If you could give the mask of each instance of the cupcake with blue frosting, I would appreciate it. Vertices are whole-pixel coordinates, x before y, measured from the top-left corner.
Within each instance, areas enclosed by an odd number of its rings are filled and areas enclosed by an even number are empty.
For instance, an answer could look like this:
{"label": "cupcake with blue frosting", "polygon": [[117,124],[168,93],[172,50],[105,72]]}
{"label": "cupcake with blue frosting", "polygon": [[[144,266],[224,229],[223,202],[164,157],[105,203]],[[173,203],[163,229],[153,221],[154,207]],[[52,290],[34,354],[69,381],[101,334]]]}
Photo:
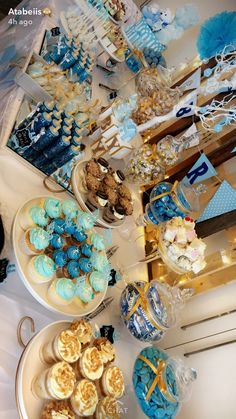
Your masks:
{"label": "cupcake with blue frosting", "polygon": [[93,248],[92,244],[91,244],[86,243],[82,244],[80,248],[81,252],[82,255],[87,257],[90,258],[93,252]]}
{"label": "cupcake with blue frosting", "polygon": [[30,228],[36,227],[38,226],[43,228],[47,226],[49,222],[49,218],[44,209],[39,207],[40,206],[35,206],[28,208],[28,207],[24,210],[20,218],[20,224],[23,229],[26,230]]}
{"label": "cupcake with blue frosting", "polygon": [[29,276],[31,281],[37,284],[46,283],[52,280],[55,274],[56,270],[56,265],[54,261],[52,259],[45,255],[39,255],[31,258],[29,263],[28,266],[28,270]]}
{"label": "cupcake with blue frosting", "polygon": [[73,242],[73,238],[76,242],[78,242],[80,243],[86,240],[88,236],[83,229],[76,228],[76,229],[72,235],[72,240]]}
{"label": "cupcake with blue frosting", "polygon": [[79,214],[77,220],[78,223],[85,231],[88,230],[92,229],[94,227],[95,217],[90,214],[83,212],[79,212]]}
{"label": "cupcake with blue frosting", "polygon": [[74,245],[75,246],[69,246],[66,251],[66,252],[68,259],[77,260],[78,260],[81,254],[80,249],[78,246]]}
{"label": "cupcake with blue frosting", "polygon": [[52,231],[52,233],[55,233],[60,235],[64,234],[65,230],[65,224],[66,224],[64,219],[61,219],[59,218],[54,220],[49,224],[48,229]]}
{"label": "cupcake with blue frosting", "polygon": [[81,302],[85,304],[87,304],[91,302],[94,298],[94,293],[92,287],[86,281],[84,276],[77,278],[75,289],[75,302],[81,304]]}
{"label": "cupcake with blue frosting", "polygon": [[32,228],[27,230],[24,234],[21,241],[21,248],[23,252],[29,255],[35,255],[43,253],[45,249],[49,246],[50,236],[48,232],[43,229],[39,227],[35,227],[37,228]]}
{"label": "cupcake with blue frosting", "polygon": [[66,244],[65,240],[61,235],[57,234],[53,234],[51,238],[50,239],[50,246],[54,249],[62,249],[65,245]]}
{"label": "cupcake with blue frosting", "polygon": [[110,265],[108,260],[106,256],[102,254],[98,253],[93,253],[91,257],[90,256],[90,261],[92,265],[92,267],[96,270],[100,272],[107,272],[109,268]]}
{"label": "cupcake with blue frosting", "polygon": [[91,285],[93,289],[96,293],[103,292],[104,292],[107,287],[108,282],[105,274],[101,272],[97,271],[94,271],[90,273],[89,278],[90,285]]}
{"label": "cupcake with blue frosting", "polygon": [[67,236],[73,235],[77,228],[76,224],[71,220],[70,219],[66,219],[65,222],[64,231]]}
{"label": "cupcake with blue frosting", "polygon": [[80,258],[78,263],[79,265],[80,270],[85,273],[87,273],[91,272],[92,268],[92,263],[91,265],[90,259],[83,257],[85,258]]}
{"label": "cupcake with blue frosting", "polygon": [[61,250],[55,250],[52,255],[52,257],[57,267],[62,268],[66,265],[67,261],[67,255],[65,251]]}
{"label": "cupcake with blue frosting", "polygon": [[69,305],[72,302],[75,295],[75,284],[70,279],[66,278],[58,278],[52,282],[48,289],[48,297],[51,302],[52,303],[56,305],[63,306]]}
{"label": "cupcake with blue frosting", "polygon": [[101,251],[105,249],[105,246],[103,237],[99,234],[95,232],[96,233],[92,233],[89,240],[93,247],[93,250],[97,251]]}
{"label": "cupcake with blue frosting", "polygon": [[78,207],[76,203],[74,201],[70,200],[64,200],[62,203],[62,212],[64,215],[66,219],[71,219],[69,220],[75,219],[78,214]]}
{"label": "cupcake with blue frosting", "polygon": [[50,218],[55,219],[59,218],[62,214],[61,203],[58,199],[52,198],[47,198],[44,203],[44,208],[47,214]]}
{"label": "cupcake with blue frosting", "polygon": [[78,277],[80,273],[80,269],[78,261],[72,260],[70,260],[67,265],[63,267],[63,273],[65,276],[66,277],[74,279],[74,278]]}

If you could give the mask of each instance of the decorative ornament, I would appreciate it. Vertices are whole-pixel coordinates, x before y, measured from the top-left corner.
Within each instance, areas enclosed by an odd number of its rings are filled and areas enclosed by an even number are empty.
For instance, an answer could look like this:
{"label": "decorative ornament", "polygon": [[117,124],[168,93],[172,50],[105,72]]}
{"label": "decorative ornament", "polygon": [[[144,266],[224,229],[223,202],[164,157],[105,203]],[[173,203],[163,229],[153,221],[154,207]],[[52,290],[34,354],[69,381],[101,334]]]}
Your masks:
{"label": "decorative ornament", "polygon": [[205,21],[201,27],[199,35],[197,42],[197,48],[201,59],[208,59],[222,52],[227,45],[232,45],[231,51],[235,50],[236,44],[236,11],[225,11],[218,14]]}

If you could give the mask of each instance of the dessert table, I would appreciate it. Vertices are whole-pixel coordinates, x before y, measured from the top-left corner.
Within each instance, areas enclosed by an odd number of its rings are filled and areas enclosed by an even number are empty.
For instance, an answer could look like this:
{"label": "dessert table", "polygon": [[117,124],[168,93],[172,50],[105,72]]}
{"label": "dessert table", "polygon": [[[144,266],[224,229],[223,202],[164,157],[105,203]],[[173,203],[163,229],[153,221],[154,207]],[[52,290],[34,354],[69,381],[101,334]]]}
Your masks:
{"label": "dessert table", "polygon": [[[0,368],[0,415],[1,419],[14,419],[19,417],[16,406],[14,386],[15,382],[15,373],[22,350],[17,339],[17,326],[22,317],[27,316],[32,317],[35,323],[36,332],[51,322],[64,319],[62,317],[49,311],[38,303],[30,294],[24,286],[17,271],[17,266],[15,272],[9,273],[6,280],[1,284],[0,305],[1,324],[0,329],[1,333],[0,348],[1,361]],[[144,256],[144,238],[141,226],[136,242],[131,243],[123,238],[118,229],[112,229],[112,245],[118,245],[119,247],[116,253],[110,260],[115,269],[116,263],[122,263],[123,268],[130,266],[125,273],[125,277],[114,286],[108,288],[107,296],[113,296],[114,300],[110,307],[105,310],[91,322],[97,331],[103,325],[112,325],[115,329],[117,335],[115,344],[117,351],[117,360],[121,360],[126,382],[126,392],[121,405],[121,416],[128,418],[144,418],[135,398],[132,386],[132,372],[135,359],[139,352],[145,345],[131,336],[123,324],[119,314],[119,296],[126,282],[137,280],[148,280],[147,266],[143,264],[131,267]],[[5,245],[1,257],[7,257],[13,265],[15,261],[11,241],[11,229],[16,211],[25,201],[35,196],[46,195],[53,195],[43,186],[43,177],[22,162],[6,149],[0,149],[0,191],[1,213],[3,220],[6,237]],[[130,217],[125,221],[127,229],[134,229],[134,219],[142,209],[140,195],[136,190],[135,209],[134,217]],[[30,336],[26,323],[23,327],[23,333],[26,343]],[[60,193],[60,197],[68,197],[68,192]],[[99,233],[103,232],[99,227]]]}

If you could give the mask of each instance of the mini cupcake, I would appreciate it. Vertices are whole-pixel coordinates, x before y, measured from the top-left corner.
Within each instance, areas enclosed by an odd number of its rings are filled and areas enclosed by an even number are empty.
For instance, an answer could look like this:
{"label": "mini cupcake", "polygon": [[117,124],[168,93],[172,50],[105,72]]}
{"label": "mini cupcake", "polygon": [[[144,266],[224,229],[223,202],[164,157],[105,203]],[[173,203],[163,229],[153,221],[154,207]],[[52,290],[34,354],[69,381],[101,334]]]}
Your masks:
{"label": "mini cupcake", "polygon": [[106,192],[100,191],[99,190],[96,192],[90,192],[88,195],[86,202],[86,204],[91,211],[95,211],[96,209],[103,208],[107,205],[108,201],[108,196],[104,193]]}
{"label": "mini cupcake", "polygon": [[96,233],[92,233],[89,240],[92,245],[94,250],[101,251],[105,249],[104,239],[100,234]]}
{"label": "mini cupcake", "polygon": [[64,200],[62,203],[62,211],[64,215],[67,219],[72,219],[76,218],[78,211],[78,207],[76,203],[74,201],[70,200]]}
{"label": "mini cupcake", "polygon": [[89,230],[93,228],[94,226],[94,221],[95,221],[93,216],[89,214],[84,212],[80,212],[77,219],[79,225],[85,230]]}
{"label": "mini cupcake", "polygon": [[113,189],[106,185],[103,185],[103,189],[105,194],[107,195],[108,199],[108,203],[112,206],[116,205],[118,202],[118,196],[117,192]]}
{"label": "mini cupcake", "polygon": [[29,255],[41,254],[49,245],[49,241],[50,237],[47,231],[39,227],[35,228],[32,228],[27,230],[24,234],[21,241],[22,249],[23,252]]}
{"label": "mini cupcake", "polygon": [[20,223],[23,229],[26,230],[37,226],[42,227],[46,227],[49,221],[49,217],[47,215],[45,210],[44,209],[37,206],[34,206],[30,208],[26,208],[20,219]]}
{"label": "mini cupcake", "polygon": [[80,341],[83,346],[84,348],[84,346],[89,344],[92,338],[93,333],[91,324],[89,322],[82,319],[80,320],[75,320],[71,323],[70,328],[71,330],[75,332]]}
{"label": "mini cupcake", "polygon": [[89,276],[89,280],[90,284],[96,293],[102,292],[106,289],[107,281],[105,275],[101,272],[97,271],[93,271]]}
{"label": "mini cupcake", "polygon": [[84,281],[83,282],[79,284],[76,288],[76,293],[75,302],[79,303],[80,306],[81,304],[81,302],[85,304],[87,304],[91,302],[94,298],[94,293],[92,288],[89,284]]}
{"label": "mini cupcake", "polygon": [[82,355],[77,364],[79,368],[81,375],[85,378],[92,380],[92,381],[101,378],[104,368],[101,355],[99,351],[96,347],[88,347],[90,348],[85,349]]}
{"label": "mini cupcake", "polygon": [[89,174],[90,174],[97,178],[100,178],[101,176],[101,172],[99,164],[95,161],[93,160],[91,160],[87,162],[85,169],[88,175]]}
{"label": "mini cupcake", "polygon": [[75,286],[73,282],[69,279],[65,278],[59,278],[55,280],[54,280],[50,286],[48,290],[48,297],[51,302],[57,305],[65,306],[70,304],[72,301],[74,297],[75,293]]}
{"label": "mini cupcake", "polygon": [[126,188],[128,187],[124,185],[120,185],[118,189],[118,194],[119,192],[120,197],[128,199],[130,202],[132,198],[131,195],[131,194],[128,188]]}
{"label": "mini cupcake", "polygon": [[93,252],[92,249],[93,246],[91,244],[85,243],[80,247],[81,253],[81,254],[89,258],[89,256],[90,258]]}
{"label": "mini cupcake", "polygon": [[49,228],[53,230],[51,231],[57,234],[62,235],[64,233],[65,229],[65,220],[63,219],[56,219],[54,220],[50,223]]}
{"label": "mini cupcake", "polygon": [[86,379],[81,379],[76,385],[73,393],[70,399],[71,405],[73,410],[77,416],[82,417],[91,417],[95,412],[98,401],[98,395],[95,384],[90,381]]}
{"label": "mini cupcake", "polygon": [[65,266],[67,262],[67,253],[62,250],[55,250],[52,255],[52,257],[56,265],[57,266],[61,268]]}
{"label": "mini cupcake", "polygon": [[106,256],[98,253],[93,253],[93,254],[90,259],[90,261],[92,265],[93,268],[100,272],[105,272],[109,270],[109,265],[110,267],[108,260]]}
{"label": "mini cupcake", "polygon": [[83,257],[85,258],[80,258],[78,263],[79,269],[83,272],[87,273],[91,272],[92,268],[92,263],[91,265],[90,259]]}
{"label": "mini cupcake", "polygon": [[105,210],[103,214],[103,218],[106,222],[111,223],[123,220],[125,216],[125,212],[123,208],[118,204],[113,207],[110,207]]}
{"label": "mini cupcake", "polygon": [[87,235],[82,229],[79,229],[77,228],[72,235],[72,239],[73,238],[77,241],[81,243],[82,242],[87,239],[88,236]]}
{"label": "mini cupcake", "polygon": [[108,396],[106,396],[106,397],[99,401],[97,405],[95,417],[95,419],[120,419],[121,417],[119,413],[119,408],[116,399]]}
{"label": "mini cupcake", "polygon": [[124,198],[120,198],[119,203],[120,205],[124,210],[126,216],[132,215],[133,211],[133,204],[128,199]]}
{"label": "mini cupcake", "polygon": [[74,278],[78,277],[80,273],[80,269],[78,261],[75,260],[71,260],[67,265],[63,267],[63,274],[68,278]]}
{"label": "mini cupcake", "polygon": [[65,245],[65,239],[61,236],[58,234],[53,234],[51,239],[50,240],[50,246],[54,249],[60,249],[64,247]]}
{"label": "mini cupcake", "polygon": [[43,360],[47,363],[53,363],[59,361],[65,361],[71,364],[75,362],[80,358],[81,354],[81,344],[76,334],[71,330],[63,330],[55,336],[53,340],[51,340],[43,346],[42,350],[42,354]]}
{"label": "mini cupcake", "polygon": [[114,361],[115,359],[116,354],[115,353],[115,349],[111,342],[105,337],[101,337],[94,340],[93,345],[94,346],[98,349],[101,355],[104,366],[106,366],[110,363]]}
{"label": "mini cupcake", "polygon": [[102,174],[104,174],[108,173],[109,163],[105,159],[100,157],[100,159],[99,157],[96,161],[99,167]]}
{"label": "mini cupcake", "polygon": [[74,231],[75,233],[76,228],[77,228],[75,223],[74,223],[70,220],[66,220],[65,223],[64,230],[66,235],[73,235]]}
{"label": "mini cupcake", "polygon": [[123,396],[125,388],[124,381],[123,373],[122,372],[118,367],[114,366],[110,366],[105,370],[101,381],[101,385],[103,393],[107,396],[113,397],[117,399],[121,398]]}
{"label": "mini cupcake", "polygon": [[121,185],[124,180],[125,180],[125,176],[122,171],[118,170],[113,173],[113,177],[116,183],[120,185]]}
{"label": "mini cupcake", "polygon": [[44,407],[41,415],[41,419],[62,419],[60,418],[67,419],[75,419],[75,416],[73,412],[66,401],[58,401],[54,400],[47,403]]}
{"label": "mini cupcake", "polygon": [[67,248],[66,253],[68,258],[74,260],[78,260],[81,254],[80,249],[78,246],[71,246]]}
{"label": "mini cupcake", "polygon": [[117,188],[117,184],[113,176],[114,175],[108,174],[103,178],[103,183],[107,186],[114,189]]}
{"label": "mini cupcake", "polygon": [[44,208],[47,214],[50,218],[59,218],[61,214],[61,202],[58,200],[54,198],[48,198],[45,200],[44,207]]}
{"label": "mini cupcake", "polygon": [[40,256],[35,256],[31,258],[28,266],[28,271],[31,281],[35,282],[36,283],[44,283],[48,282],[52,280],[55,274],[56,269],[56,265],[52,259],[45,255],[38,255]]}

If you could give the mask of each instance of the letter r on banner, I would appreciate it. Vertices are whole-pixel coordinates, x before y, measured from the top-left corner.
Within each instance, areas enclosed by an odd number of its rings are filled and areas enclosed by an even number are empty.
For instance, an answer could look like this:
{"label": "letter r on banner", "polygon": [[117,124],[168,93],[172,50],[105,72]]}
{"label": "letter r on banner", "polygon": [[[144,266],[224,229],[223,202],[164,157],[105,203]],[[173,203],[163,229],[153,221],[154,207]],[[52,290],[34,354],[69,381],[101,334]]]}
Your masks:
{"label": "letter r on banner", "polygon": [[209,178],[217,175],[217,173],[213,166],[204,153],[202,153],[198,160],[197,160],[193,166],[188,172],[186,176],[184,177],[183,181],[185,184],[189,184],[192,185],[196,183],[201,182]]}
{"label": "letter r on banner", "polygon": [[187,177],[189,181],[190,185],[192,185],[196,180],[199,176],[202,176],[206,174],[208,170],[208,167],[206,163],[204,161],[201,165],[187,173]]}

